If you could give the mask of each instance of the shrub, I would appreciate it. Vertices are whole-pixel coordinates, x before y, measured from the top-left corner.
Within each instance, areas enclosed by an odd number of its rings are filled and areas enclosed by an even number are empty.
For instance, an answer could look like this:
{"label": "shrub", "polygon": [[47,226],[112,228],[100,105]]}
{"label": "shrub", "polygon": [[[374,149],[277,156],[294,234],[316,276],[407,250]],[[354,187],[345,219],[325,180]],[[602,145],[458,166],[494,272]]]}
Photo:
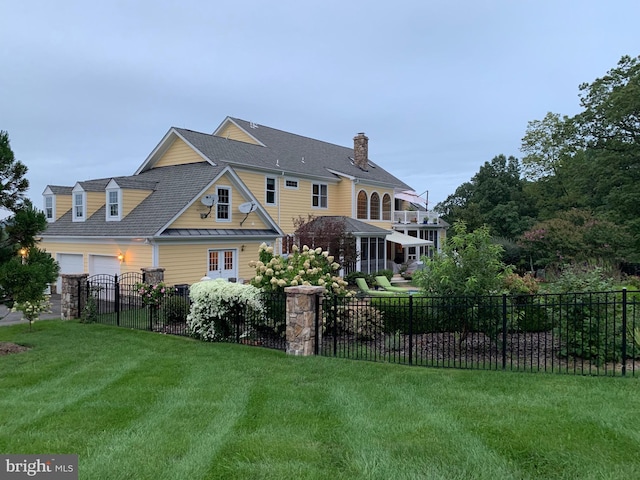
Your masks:
{"label": "shrub", "polygon": [[427,294],[441,297],[452,296],[460,297],[498,294],[503,285],[503,275],[511,271],[501,260],[502,246],[493,244],[487,227],[481,227],[469,233],[464,222],[456,222],[453,227],[454,235],[447,240],[442,253],[436,253],[433,258],[423,257],[424,269],[416,271],[413,275],[414,282]]}
{"label": "shrub", "polygon": [[515,273],[508,273],[503,277],[504,292],[509,294],[509,299],[512,307],[509,311],[508,328],[511,331],[528,332],[539,332],[551,330],[552,326],[545,307],[535,302],[535,295],[539,290],[540,287],[538,281],[529,272],[522,276]]}
{"label": "shrub", "polygon": [[563,266],[559,279],[551,287],[551,291],[560,294],[554,305],[556,312],[561,315],[560,324],[557,328],[558,334],[567,340],[563,348],[563,355],[569,357],[576,357],[593,360],[599,363],[621,359],[621,345],[614,339],[621,338],[620,334],[621,326],[614,321],[616,317],[614,306],[610,304],[610,296],[604,292],[613,289],[613,283],[603,275],[601,267],[586,267],[582,265]]}
{"label": "shrub", "polygon": [[388,280],[391,280],[393,276],[393,271],[389,269],[384,269],[377,272],[373,275],[374,279],[376,276],[383,276],[387,277]]}
{"label": "shrub", "polygon": [[265,291],[283,291],[286,286],[308,285],[321,286],[335,294],[346,295],[347,282],[336,275],[341,266],[333,260],[335,258],[320,248],[310,249],[305,245],[301,250],[296,246],[292,246],[292,253],[285,257],[273,254],[273,248],[263,243],[259,249],[259,260],[250,262],[250,265],[256,269],[256,275],[251,281],[252,285]]}
{"label": "shrub", "polygon": [[185,323],[190,310],[190,303],[189,299],[178,295],[175,295],[167,299],[166,299],[162,307],[162,312],[166,323]]}
{"label": "shrub", "polygon": [[351,286],[356,286],[356,278],[364,278],[368,285],[372,285],[375,280],[375,278],[373,275],[355,271],[345,275],[344,280]]}
{"label": "shrub", "polygon": [[344,304],[337,307],[331,302],[327,302],[324,306],[327,312],[328,321],[325,323],[325,327],[332,335],[335,331],[338,335],[344,335],[353,336],[359,340],[365,341],[374,339],[380,332],[384,331],[384,325],[382,313],[378,309],[366,304],[356,303]]}
{"label": "shrub", "polygon": [[264,314],[264,305],[262,301],[262,295],[259,289],[251,285],[244,285],[236,283],[230,283],[219,279],[195,283],[190,287],[189,292],[192,303],[187,319],[187,326],[192,336],[207,341],[218,341],[228,339],[233,332],[233,326],[242,320],[243,315]]}

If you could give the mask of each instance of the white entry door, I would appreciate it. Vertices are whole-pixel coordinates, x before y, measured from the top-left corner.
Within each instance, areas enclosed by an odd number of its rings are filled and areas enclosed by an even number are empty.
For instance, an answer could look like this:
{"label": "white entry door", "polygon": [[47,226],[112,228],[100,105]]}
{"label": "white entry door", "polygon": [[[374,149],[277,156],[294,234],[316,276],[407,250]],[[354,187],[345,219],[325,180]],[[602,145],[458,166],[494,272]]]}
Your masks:
{"label": "white entry door", "polygon": [[221,278],[226,279],[237,278],[236,253],[236,249],[210,249],[208,252],[208,271],[207,276],[213,279]]}
{"label": "white entry door", "polygon": [[[77,274],[84,273],[84,265],[83,254],[72,254],[58,253],[56,259],[60,267],[59,274]],[[57,282],[57,293],[61,294],[62,288],[62,281],[60,276]]]}

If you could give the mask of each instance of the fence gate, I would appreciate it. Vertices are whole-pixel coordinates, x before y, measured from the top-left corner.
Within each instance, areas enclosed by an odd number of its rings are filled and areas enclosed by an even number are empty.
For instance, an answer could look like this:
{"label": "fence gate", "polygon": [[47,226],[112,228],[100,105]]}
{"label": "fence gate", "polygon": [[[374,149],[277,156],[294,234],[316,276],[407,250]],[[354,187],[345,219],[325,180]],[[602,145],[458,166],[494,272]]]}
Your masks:
{"label": "fence gate", "polygon": [[136,284],[144,281],[144,274],[132,272],[119,275],[98,274],[87,278],[86,300],[85,307],[92,314],[101,317],[101,323],[120,325],[136,318],[136,312],[143,308],[142,299],[136,290]]}

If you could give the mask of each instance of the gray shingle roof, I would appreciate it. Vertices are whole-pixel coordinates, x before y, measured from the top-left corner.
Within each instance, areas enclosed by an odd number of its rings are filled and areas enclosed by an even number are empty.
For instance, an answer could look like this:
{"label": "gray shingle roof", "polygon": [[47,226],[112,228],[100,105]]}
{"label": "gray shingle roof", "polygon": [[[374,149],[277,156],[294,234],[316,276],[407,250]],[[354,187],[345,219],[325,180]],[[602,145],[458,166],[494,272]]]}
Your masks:
{"label": "gray shingle roof", "polygon": [[[353,149],[340,146],[271,128],[234,118],[233,121],[252,135],[265,146],[255,145],[180,128],[173,129],[214,164],[203,162],[145,169],[136,175],[87,180],[79,183],[85,191],[103,192],[111,179],[115,180],[121,188],[152,190],[151,194],[120,221],[105,221],[105,205],[83,222],[73,222],[71,210],[55,222],[49,224],[43,236],[88,237],[149,237],[159,234],[161,229],[194,199],[226,166],[245,166],[281,173],[330,179],[337,179],[335,172],[360,179],[405,189],[411,189],[406,184],[371,161],[369,171],[364,171],[352,164]],[[229,235],[231,230],[201,229],[175,229],[165,231],[162,236]],[[380,235],[384,230],[344,216],[350,231]],[[275,230],[242,230],[242,235],[269,236],[278,234]],[[50,186],[55,194],[71,194],[72,187]]]}
{"label": "gray shingle roof", "polygon": [[352,159],[354,155],[353,148],[348,148],[260,125],[256,125],[240,119],[232,118],[234,122],[244,129],[265,146],[254,145],[185,129],[175,128],[189,142],[215,163],[226,162],[235,165],[245,165],[295,175],[307,175],[335,179],[333,171],[362,180],[388,184],[397,187],[411,190],[409,186],[370,160],[368,172],[355,166]]}
{"label": "gray shingle roof", "polygon": [[[207,187],[225,166],[212,167],[207,161],[189,164],[154,168],[133,177],[117,177],[122,180],[129,179],[136,181],[142,181],[145,186],[155,186],[155,190],[121,221],[105,221],[105,206],[101,208],[84,222],[73,222],[71,210],[55,222],[49,224],[44,235],[75,236],[133,236],[148,237],[154,235],[176,215],[193,200],[196,194]],[[107,182],[100,180],[95,181],[81,182],[84,189],[85,183],[92,186],[103,183],[105,187]]]}

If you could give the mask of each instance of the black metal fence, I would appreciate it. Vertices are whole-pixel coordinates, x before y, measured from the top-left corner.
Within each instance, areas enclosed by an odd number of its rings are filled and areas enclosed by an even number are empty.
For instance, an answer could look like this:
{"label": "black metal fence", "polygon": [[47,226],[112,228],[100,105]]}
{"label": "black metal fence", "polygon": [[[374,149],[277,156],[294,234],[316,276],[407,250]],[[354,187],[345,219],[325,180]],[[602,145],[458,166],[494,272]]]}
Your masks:
{"label": "black metal fence", "polygon": [[640,357],[640,292],[623,290],[612,292],[578,293],[564,294],[443,298],[408,295],[393,297],[325,298],[323,304],[323,339],[320,350],[321,355],[426,366],[477,369],[556,372],[593,375],[636,375],[637,361]]}
{"label": "black metal fence", "polygon": [[[166,295],[157,306],[145,304],[138,287],[145,280],[143,274],[133,273],[120,275],[97,275],[89,277],[85,285],[79,284],[78,287],[84,300],[83,318],[87,321],[176,335],[190,336],[187,325],[187,319],[190,309],[189,289],[187,285],[168,287],[171,293]],[[266,294],[262,297],[266,312],[259,314],[254,313],[249,309],[239,310],[228,318],[219,319],[217,327],[221,333],[219,340],[229,342],[257,345],[284,350],[286,346],[284,334],[286,309],[286,297],[282,294]]]}

